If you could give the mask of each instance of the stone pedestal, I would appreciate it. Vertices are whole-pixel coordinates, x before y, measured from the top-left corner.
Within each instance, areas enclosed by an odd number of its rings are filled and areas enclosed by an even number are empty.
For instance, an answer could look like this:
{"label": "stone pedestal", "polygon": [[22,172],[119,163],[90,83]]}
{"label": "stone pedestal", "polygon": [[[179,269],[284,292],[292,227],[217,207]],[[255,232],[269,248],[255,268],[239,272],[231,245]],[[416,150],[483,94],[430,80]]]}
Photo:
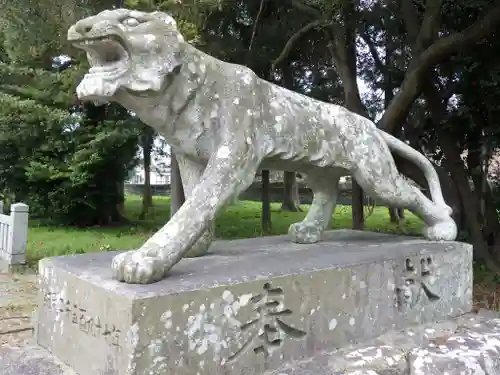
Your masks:
{"label": "stone pedestal", "polygon": [[372,339],[390,330],[450,319],[470,311],[472,306],[472,249],[471,245],[455,242],[438,243],[420,239],[346,230],[329,232],[323,242],[312,245],[293,244],[284,236],[213,243],[212,254],[201,258],[184,259],[172,271],[167,279],[151,285],[129,285],[111,280],[110,262],[115,253],[99,253],[46,259],[40,262],[40,300],[36,331],[37,343],[69,365],[80,375],[204,375],[221,374],[256,375],[282,367],[283,363],[307,359],[322,353]]}

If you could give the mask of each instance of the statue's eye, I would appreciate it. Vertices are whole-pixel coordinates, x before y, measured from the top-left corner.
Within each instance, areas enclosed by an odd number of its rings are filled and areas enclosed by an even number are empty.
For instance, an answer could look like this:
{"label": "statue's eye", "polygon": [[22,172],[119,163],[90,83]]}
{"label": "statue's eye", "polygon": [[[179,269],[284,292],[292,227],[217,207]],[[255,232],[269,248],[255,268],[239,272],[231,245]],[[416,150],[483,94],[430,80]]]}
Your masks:
{"label": "statue's eye", "polygon": [[134,27],[139,25],[141,23],[135,18],[130,17],[123,20],[122,23],[123,24],[130,27]]}

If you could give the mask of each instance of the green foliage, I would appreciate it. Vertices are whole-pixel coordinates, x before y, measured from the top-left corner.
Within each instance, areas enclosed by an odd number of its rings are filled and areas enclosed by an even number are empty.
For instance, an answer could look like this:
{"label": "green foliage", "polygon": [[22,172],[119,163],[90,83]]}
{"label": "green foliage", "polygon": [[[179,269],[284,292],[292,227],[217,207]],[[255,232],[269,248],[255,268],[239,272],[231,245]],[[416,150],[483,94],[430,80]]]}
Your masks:
{"label": "green foliage", "polygon": [[8,55],[6,49],[5,51],[4,42],[5,36],[2,30],[1,25],[0,27],[0,63],[2,62],[6,62],[8,59]]}
{"label": "green foliage", "polygon": [[[82,225],[106,224],[120,219],[116,215],[120,200],[119,187],[134,162],[137,140],[137,131],[123,120],[113,121],[108,120],[87,126],[85,118],[79,119],[66,111],[46,106],[31,100],[24,99],[0,92],[0,171],[0,190],[13,194],[17,200],[22,200],[29,204],[34,215],[41,216],[71,224]],[[80,126],[74,126],[79,122]]]}
{"label": "green foliage", "polygon": [[[14,192],[16,196],[26,196],[27,180],[25,169],[33,158],[39,155],[46,159],[51,153],[57,153],[61,145],[59,142],[53,144],[52,151],[44,140],[53,138],[54,132],[61,133],[61,125],[69,114],[62,111],[55,110],[39,105],[32,101],[21,101],[15,97],[0,93],[0,148],[2,152],[0,156],[0,169],[2,173],[0,177],[0,191]],[[39,144],[45,145],[44,149],[36,149]]]}
{"label": "green foliage", "polygon": [[222,9],[223,3],[228,2],[223,0],[186,0],[181,2],[177,0],[165,0],[161,1],[141,0],[124,0],[124,6],[131,9],[136,9],[146,11],[163,11],[169,13],[175,18],[179,28],[186,40],[192,43],[199,43],[202,30],[209,16],[218,9]]}
{"label": "green foliage", "polygon": [[49,72],[53,57],[74,51],[65,40],[68,27],[78,19],[100,10],[102,6],[109,9],[114,1],[101,1],[89,0],[85,4],[67,0],[60,0],[56,7],[48,0],[0,0],[0,118],[0,171],[0,192],[29,203],[32,214],[71,224],[82,225],[106,224],[121,218],[118,208],[123,198],[121,185],[125,176],[134,163],[137,147],[137,127],[130,124],[126,112],[114,106],[108,106],[100,111],[87,104],[81,117],[72,116],[69,110],[77,104],[75,89],[80,78],[88,66],[83,62],[83,54],[77,54],[72,68],[59,73]]}
{"label": "green foliage", "polygon": [[75,55],[73,67],[59,73],[49,72],[53,57],[74,51],[65,40],[68,27],[78,19],[102,9],[111,7],[113,1],[100,1],[90,0],[81,6],[73,1],[59,0],[57,8],[48,0],[22,0],[16,1],[0,0],[0,65],[0,148],[2,152],[0,159],[0,191],[28,203],[33,214],[66,223],[80,225],[106,224],[121,218],[118,208],[123,198],[121,187],[124,177],[134,163],[137,146],[137,129],[128,122],[128,114],[114,106],[108,106],[98,112],[88,104],[80,117],[71,115],[69,110],[78,104],[75,94],[76,85],[87,67],[83,54]]}
{"label": "green foliage", "polygon": [[72,0],[58,0],[57,5],[51,0],[0,0],[0,33],[3,33],[3,40],[2,45],[8,57],[8,61],[21,65],[36,67],[49,68],[53,57],[69,51],[71,47],[66,40],[67,29],[78,19],[92,13],[92,1],[81,5]]}
{"label": "green foliage", "polygon": [[55,73],[45,70],[22,66],[3,63],[0,62],[0,91],[24,99],[31,99],[41,104],[62,109],[66,109],[73,103],[75,95],[75,89],[80,76],[82,75],[82,71],[78,69],[68,69],[60,73]]}
{"label": "green foliage", "polygon": [[37,65],[42,65],[49,60],[57,49],[59,40],[57,37],[57,23],[53,22],[48,22],[54,7],[41,8],[38,1],[26,0],[21,0],[14,2],[8,2],[4,0],[0,2],[3,12],[0,20],[0,24],[5,37],[3,45],[9,57],[9,60],[21,64],[36,61]]}

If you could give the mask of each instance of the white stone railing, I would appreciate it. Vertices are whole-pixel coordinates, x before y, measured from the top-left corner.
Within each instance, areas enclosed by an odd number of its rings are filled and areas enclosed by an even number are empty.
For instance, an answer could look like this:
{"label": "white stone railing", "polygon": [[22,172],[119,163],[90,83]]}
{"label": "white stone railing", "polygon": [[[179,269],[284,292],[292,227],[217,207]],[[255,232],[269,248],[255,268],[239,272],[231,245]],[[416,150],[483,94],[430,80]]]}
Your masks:
{"label": "white stone railing", "polygon": [[10,215],[3,214],[3,202],[0,201],[0,260],[7,263],[9,265],[15,265],[24,264],[26,260],[26,255],[28,227],[29,206],[23,203],[16,203],[11,205]]}

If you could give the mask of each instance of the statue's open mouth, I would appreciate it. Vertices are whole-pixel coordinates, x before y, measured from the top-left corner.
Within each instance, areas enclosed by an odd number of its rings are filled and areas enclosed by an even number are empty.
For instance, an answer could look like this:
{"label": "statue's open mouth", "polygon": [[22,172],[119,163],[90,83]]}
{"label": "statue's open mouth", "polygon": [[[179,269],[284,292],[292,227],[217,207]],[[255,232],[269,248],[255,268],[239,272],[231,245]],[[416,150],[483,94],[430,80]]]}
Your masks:
{"label": "statue's open mouth", "polygon": [[115,76],[123,73],[129,69],[130,61],[130,54],[120,41],[115,36],[108,36],[99,38],[82,40],[83,41],[74,41],[73,45],[78,48],[85,50],[87,53],[91,67],[89,70],[89,75],[108,75]]}

